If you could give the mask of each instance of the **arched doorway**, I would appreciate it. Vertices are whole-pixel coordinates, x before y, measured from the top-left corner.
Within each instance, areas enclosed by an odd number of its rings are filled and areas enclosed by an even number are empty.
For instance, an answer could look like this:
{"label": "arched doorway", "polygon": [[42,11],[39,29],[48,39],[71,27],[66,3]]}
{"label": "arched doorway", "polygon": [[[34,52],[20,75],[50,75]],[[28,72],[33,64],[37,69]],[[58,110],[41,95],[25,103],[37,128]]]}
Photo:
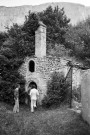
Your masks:
{"label": "arched doorway", "polygon": [[32,80],[29,84],[29,88],[30,86],[32,89],[33,85],[37,90],[37,84],[33,81]]}
{"label": "arched doorway", "polygon": [[26,99],[25,103],[30,106],[30,101],[31,103],[30,98],[30,94],[29,96],[30,91],[33,87],[33,85],[35,89],[36,88],[37,90],[37,85],[34,81],[30,81],[28,85],[28,92],[27,90],[25,97],[26,95]]}

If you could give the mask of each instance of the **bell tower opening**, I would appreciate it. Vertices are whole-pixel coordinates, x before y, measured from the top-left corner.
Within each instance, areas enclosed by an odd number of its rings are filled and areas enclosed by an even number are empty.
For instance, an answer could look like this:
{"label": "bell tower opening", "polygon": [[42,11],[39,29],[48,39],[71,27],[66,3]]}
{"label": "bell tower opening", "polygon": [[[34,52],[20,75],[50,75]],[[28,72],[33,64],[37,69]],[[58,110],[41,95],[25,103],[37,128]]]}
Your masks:
{"label": "bell tower opening", "polygon": [[30,72],[34,72],[35,70],[35,63],[32,59],[29,63],[29,70]]}

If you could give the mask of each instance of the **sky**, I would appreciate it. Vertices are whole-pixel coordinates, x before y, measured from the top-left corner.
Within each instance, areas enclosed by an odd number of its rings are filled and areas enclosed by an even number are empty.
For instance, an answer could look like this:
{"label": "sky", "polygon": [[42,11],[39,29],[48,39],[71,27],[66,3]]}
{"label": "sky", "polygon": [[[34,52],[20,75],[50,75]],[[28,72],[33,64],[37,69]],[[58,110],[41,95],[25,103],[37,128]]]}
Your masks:
{"label": "sky", "polygon": [[78,3],[86,6],[90,6],[90,0],[0,0],[0,6],[4,6],[9,7],[15,6],[28,5],[39,5],[44,3],[53,2],[65,2]]}

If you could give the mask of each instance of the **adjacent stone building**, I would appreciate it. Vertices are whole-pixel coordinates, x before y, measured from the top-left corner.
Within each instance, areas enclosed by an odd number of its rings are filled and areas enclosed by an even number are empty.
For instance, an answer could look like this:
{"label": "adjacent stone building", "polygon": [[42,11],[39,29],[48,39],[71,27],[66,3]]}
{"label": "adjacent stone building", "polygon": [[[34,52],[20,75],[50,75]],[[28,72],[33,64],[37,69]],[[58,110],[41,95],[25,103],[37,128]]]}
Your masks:
{"label": "adjacent stone building", "polygon": [[67,65],[66,67],[67,61],[64,59],[59,57],[57,58],[58,57],[47,56],[46,51],[46,27],[42,22],[38,23],[40,24],[36,32],[35,33],[35,55],[31,57],[27,57],[26,56],[25,61],[21,67],[20,72],[24,77],[26,81],[25,88],[26,91],[28,91],[28,88],[33,81],[37,86],[38,91],[39,89],[40,95],[40,103],[46,93],[47,89],[47,83],[50,78],[52,73],[55,71],[59,72],[63,72],[64,74],[65,75],[66,75],[69,67]]}

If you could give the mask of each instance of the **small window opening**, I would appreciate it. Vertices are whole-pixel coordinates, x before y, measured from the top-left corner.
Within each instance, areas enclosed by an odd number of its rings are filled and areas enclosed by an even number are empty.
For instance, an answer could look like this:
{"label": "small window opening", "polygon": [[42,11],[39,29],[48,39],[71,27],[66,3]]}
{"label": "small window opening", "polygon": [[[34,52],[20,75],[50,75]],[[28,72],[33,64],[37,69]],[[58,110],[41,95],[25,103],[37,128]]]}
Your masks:
{"label": "small window opening", "polygon": [[30,72],[34,72],[35,70],[35,64],[33,60],[32,59],[29,63],[29,70]]}

